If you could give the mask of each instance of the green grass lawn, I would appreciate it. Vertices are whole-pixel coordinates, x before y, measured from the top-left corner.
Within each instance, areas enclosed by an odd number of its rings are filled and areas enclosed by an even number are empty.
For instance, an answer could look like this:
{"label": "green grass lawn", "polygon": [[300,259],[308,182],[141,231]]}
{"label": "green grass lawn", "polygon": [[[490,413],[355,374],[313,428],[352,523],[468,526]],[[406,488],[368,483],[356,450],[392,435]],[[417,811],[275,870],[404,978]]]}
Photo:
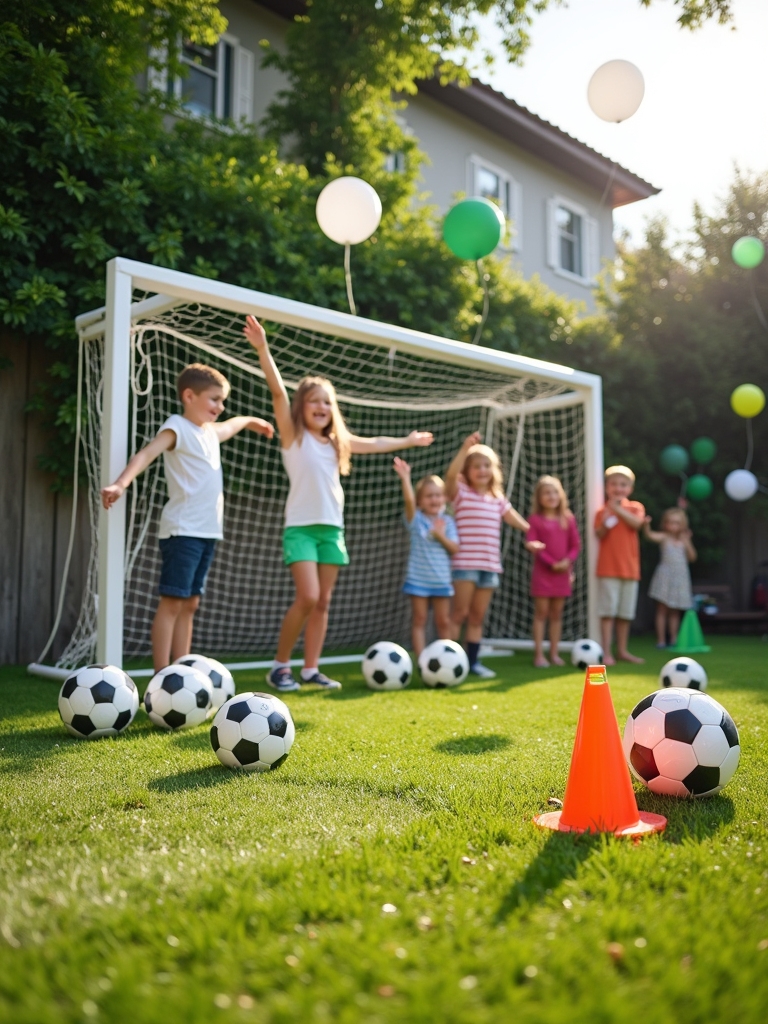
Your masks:
{"label": "green grass lawn", "polygon": [[[368,692],[357,666],[340,669],[343,692],[288,694],[298,733],[293,752],[280,770],[264,775],[235,774],[220,767],[209,745],[207,726],[168,736],[151,727],[143,710],[124,737],[92,743],[70,739],[57,718],[57,685],[27,677],[20,669],[1,669],[0,1019],[17,1024],[78,1021],[141,1022],[472,1022],[644,1022],[765,1022],[768,1014],[768,646],[754,638],[715,638],[713,653],[702,658],[710,677],[710,693],[728,707],[740,730],[743,760],[725,793],[704,802],[674,801],[637,790],[639,806],[668,816],[667,832],[639,843],[540,832],[530,819],[564,790],[584,675],[570,670],[533,670],[528,655],[493,660],[500,678],[444,691],[428,691],[418,682],[402,693]],[[620,725],[636,701],[652,690],[665,654],[639,640],[648,663],[608,671]],[[237,689],[264,689],[262,674],[242,672]]]}

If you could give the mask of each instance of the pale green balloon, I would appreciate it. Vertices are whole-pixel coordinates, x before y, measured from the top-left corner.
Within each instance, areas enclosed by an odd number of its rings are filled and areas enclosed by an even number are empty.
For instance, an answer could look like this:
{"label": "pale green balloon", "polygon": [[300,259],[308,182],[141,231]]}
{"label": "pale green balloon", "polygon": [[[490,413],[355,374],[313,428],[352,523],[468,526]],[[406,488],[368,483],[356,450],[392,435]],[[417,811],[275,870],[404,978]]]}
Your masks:
{"label": "pale green balloon", "polygon": [[762,263],[765,255],[765,248],[763,242],[758,238],[754,236],[743,236],[736,241],[732,247],[732,257],[735,263],[743,269],[754,269]]}

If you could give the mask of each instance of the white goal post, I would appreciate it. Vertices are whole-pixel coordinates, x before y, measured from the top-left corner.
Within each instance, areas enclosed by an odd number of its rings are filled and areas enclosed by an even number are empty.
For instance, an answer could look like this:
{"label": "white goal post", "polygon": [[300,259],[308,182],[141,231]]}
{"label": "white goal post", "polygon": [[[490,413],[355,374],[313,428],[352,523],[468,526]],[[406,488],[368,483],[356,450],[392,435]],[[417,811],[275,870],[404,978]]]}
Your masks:
{"label": "white goal post", "polygon": [[[141,561],[156,541],[152,534],[163,499],[161,474],[105,512],[98,503],[98,487],[111,483],[168,412],[172,396],[152,408],[155,390],[171,396],[176,373],[183,362],[212,362],[242,382],[232,399],[246,387],[259,388],[257,414],[272,418],[258,363],[239,334],[242,317],[251,312],[267,323],[275,357],[290,390],[303,372],[323,372],[334,381],[342,408],[356,432],[391,433],[386,426],[431,429],[444,439],[419,460],[428,472],[443,473],[462,436],[477,428],[501,454],[508,495],[523,514],[527,512],[533,482],[540,473],[556,472],[570,488],[585,548],[577,568],[578,586],[568,639],[598,635],[595,587],[596,541],[590,524],[603,500],[602,378],[559,365],[469,344],[123,258],[113,258],[107,265],[106,306],[76,318],[86,368],[85,395],[87,417],[82,446],[89,474],[92,523],[96,530],[90,594],[85,595],[78,636],[57,666],[32,665],[30,671],[59,677],[91,653],[99,663],[124,665],[127,584],[141,562],[143,596],[131,600],[153,611],[157,582],[148,585],[157,564]],[[399,594],[405,547],[388,539],[401,533],[399,482],[383,462],[370,477],[371,497],[347,497],[361,543],[386,520],[388,533],[382,537],[378,556],[386,565],[387,595]],[[270,488],[270,516],[279,520],[280,470],[259,478],[259,461],[243,454],[225,472],[225,504],[230,486],[237,494],[239,538],[252,547],[275,547],[275,533],[264,509],[253,505],[258,486]],[[510,581],[492,605],[490,642],[511,647],[530,647],[526,624],[529,566],[519,540],[505,531],[504,558]],[[237,652],[265,652],[272,625],[257,628],[259,643],[249,647],[248,625],[222,639],[229,663],[244,664]],[[370,623],[389,621],[381,607],[339,634],[338,645],[359,649],[377,638]],[[233,549],[230,566],[221,569],[233,587],[229,602],[244,600],[236,575],[247,556]],[[364,587],[376,587],[371,560],[345,608],[359,607]],[[287,607],[286,589],[271,591],[261,584],[274,607],[273,623]],[[357,457],[350,480],[358,473],[357,496],[365,491],[364,459]],[[279,467],[276,442],[271,442],[270,464]],[[405,599],[396,627],[400,632],[407,612]],[[238,466],[249,467],[240,483]]]}

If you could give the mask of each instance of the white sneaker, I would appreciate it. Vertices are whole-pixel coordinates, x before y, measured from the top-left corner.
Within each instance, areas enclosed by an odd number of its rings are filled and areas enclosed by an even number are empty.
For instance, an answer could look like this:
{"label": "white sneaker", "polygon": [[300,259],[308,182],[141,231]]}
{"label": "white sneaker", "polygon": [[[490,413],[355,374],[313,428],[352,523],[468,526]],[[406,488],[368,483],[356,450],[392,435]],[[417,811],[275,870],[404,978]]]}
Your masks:
{"label": "white sneaker", "polygon": [[480,678],[487,679],[491,679],[496,677],[496,673],[491,669],[479,662],[478,662],[470,667],[470,673]]}

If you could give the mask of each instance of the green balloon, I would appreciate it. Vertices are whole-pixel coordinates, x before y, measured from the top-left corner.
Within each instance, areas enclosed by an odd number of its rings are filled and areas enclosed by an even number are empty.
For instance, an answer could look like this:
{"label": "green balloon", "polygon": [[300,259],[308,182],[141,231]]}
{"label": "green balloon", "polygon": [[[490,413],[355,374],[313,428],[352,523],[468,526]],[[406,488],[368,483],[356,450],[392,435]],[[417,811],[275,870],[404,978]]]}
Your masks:
{"label": "green balloon", "polygon": [[505,218],[499,207],[487,199],[478,197],[462,200],[450,209],[443,222],[443,236],[446,243],[453,253],[460,259],[477,260],[489,255],[500,243],[505,226]]}
{"label": "green balloon", "polygon": [[700,437],[693,441],[690,447],[691,454],[695,462],[701,464],[707,464],[712,461],[717,453],[717,445],[713,440],[707,437]]}
{"label": "green balloon", "polygon": [[686,489],[686,493],[689,498],[697,501],[706,499],[712,493],[713,487],[712,479],[702,474],[694,474],[687,480]]}
{"label": "green balloon", "polygon": [[736,241],[732,247],[732,257],[735,263],[740,267],[744,269],[754,269],[762,263],[765,255],[765,248],[763,242],[758,238],[754,236],[743,236]]}
{"label": "green balloon", "polygon": [[660,457],[660,463],[663,470],[670,474],[677,474],[683,472],[687,467],[689,463],[689,458],[688,453],[682,446],[673,444],[665,447],[662,451]]}

